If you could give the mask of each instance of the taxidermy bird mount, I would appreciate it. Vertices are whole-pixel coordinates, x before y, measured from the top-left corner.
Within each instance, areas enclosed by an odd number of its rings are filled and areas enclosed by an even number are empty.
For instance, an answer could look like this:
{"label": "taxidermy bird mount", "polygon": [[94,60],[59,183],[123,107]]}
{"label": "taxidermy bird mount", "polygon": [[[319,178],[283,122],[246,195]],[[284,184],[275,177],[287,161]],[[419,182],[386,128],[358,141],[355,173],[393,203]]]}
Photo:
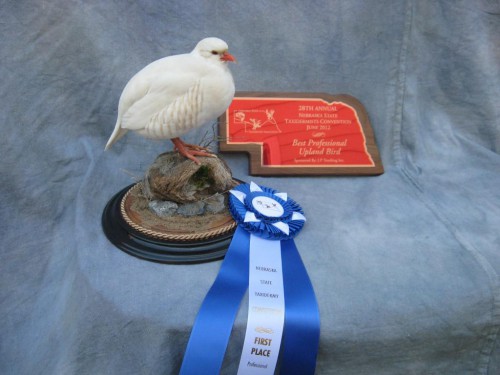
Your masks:
{"label": "taxidermy bird mount", "polygon": [[229,52],[227,42],[211,36],[200,41],[192,52],[163,58],[149,64],[132,77],[125,87],[119,100],[117,121],[113,132],[105,147],[106,151],[130,129],[145,137],[155,139],[170,139],[179,153],[197,164],[201,163],[195,156],[215,156],[203,147],[185,143],[178,137],[219,117],[229,106],[234,96],[235,88],[233,79],[227,63],[236,61]]}

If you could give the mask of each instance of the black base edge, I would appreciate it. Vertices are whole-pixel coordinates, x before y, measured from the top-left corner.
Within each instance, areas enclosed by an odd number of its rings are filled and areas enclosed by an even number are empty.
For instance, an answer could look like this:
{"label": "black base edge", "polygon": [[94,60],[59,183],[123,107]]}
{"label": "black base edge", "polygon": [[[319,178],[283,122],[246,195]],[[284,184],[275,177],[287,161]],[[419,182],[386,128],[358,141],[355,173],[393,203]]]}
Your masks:
{"label": "black base edge", "polygon": [[123,189],[111,198],[105,207],[102,216],[102,226],[105,234],[109,241],[119,249],[128,254],[144,260],[160,263],[173,264],[197,264],[223,259],[232,239],[234,231],[228,233],[211,239],[193,242],[179,242],[163,240],[150,237],[135,230],[126,223],[121,214],[120,207],[122,199],[127,192],[135,184],[132,184]]}

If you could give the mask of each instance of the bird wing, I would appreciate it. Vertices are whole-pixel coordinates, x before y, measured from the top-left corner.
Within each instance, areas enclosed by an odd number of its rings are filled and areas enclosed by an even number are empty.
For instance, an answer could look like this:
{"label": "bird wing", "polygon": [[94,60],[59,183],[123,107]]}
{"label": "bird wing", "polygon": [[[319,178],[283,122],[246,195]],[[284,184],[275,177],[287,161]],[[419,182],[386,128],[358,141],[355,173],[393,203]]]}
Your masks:
{"label": "bird wing", "polygon": [[119,110],[119,116],[121,119],[120,127],[132,130],[140,130],[145,128],[151,117],[160,111],[166,108],[179,98],[185,95],[198,83],[200,79],[205,73],[203,68],[197,59],[194,59],[190,54],[169,57],[155,61],[136,74],[129,82],[125,88],[120,99]]}
{"label": "bird wing", "polygon": [[152,120],[154,116],[166,111],[171,106],[189,96],[199,82],[196,75],[188,74],[183,77],[178,75],[165,75],[155,82],[147,93],[141,98],[133,103],[122,116],[121,127],[130,130],[138,130],[145,129],[148,124]]}

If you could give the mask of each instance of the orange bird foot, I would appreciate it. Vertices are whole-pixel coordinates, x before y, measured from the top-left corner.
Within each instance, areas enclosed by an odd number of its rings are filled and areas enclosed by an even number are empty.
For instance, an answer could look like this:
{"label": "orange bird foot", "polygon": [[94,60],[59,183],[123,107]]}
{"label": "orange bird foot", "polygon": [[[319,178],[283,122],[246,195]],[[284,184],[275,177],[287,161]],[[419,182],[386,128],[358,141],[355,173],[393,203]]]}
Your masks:
{"label": "orange bird foot", "polygon": [[215,157],[217,156],[210,152],[208,148],[197,145],[189,144],[184,142],[179,138],[175,138],[171,139],[174,145],[174,149],[178,151],[180,154],[196,163],[198,166],[202,163],[194,156]]}

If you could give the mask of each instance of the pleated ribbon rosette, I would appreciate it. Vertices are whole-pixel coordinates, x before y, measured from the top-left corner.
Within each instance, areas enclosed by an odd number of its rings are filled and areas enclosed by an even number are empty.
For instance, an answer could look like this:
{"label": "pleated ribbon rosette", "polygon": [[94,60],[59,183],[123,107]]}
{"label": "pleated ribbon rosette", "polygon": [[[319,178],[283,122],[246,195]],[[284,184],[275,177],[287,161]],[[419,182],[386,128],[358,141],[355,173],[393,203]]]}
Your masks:
{"label": "pleated ribbon rosette", "polygon": [[301,207],[284,193],[252,183],[242,184],[230,191],[229,202],[230,211],[238,225],[218,275],[201,306],[194,324],[180,371],[181,375],[219,374],[235,318],[242,299],[248,289],[249,306],[246,332],[239,365],[238,374],[274,374],[277,368],[281,374],[292,374],[303,375],[314,374],[319,341],[319,311],[314,291],[293,239],[301,230],[306,220]]}

